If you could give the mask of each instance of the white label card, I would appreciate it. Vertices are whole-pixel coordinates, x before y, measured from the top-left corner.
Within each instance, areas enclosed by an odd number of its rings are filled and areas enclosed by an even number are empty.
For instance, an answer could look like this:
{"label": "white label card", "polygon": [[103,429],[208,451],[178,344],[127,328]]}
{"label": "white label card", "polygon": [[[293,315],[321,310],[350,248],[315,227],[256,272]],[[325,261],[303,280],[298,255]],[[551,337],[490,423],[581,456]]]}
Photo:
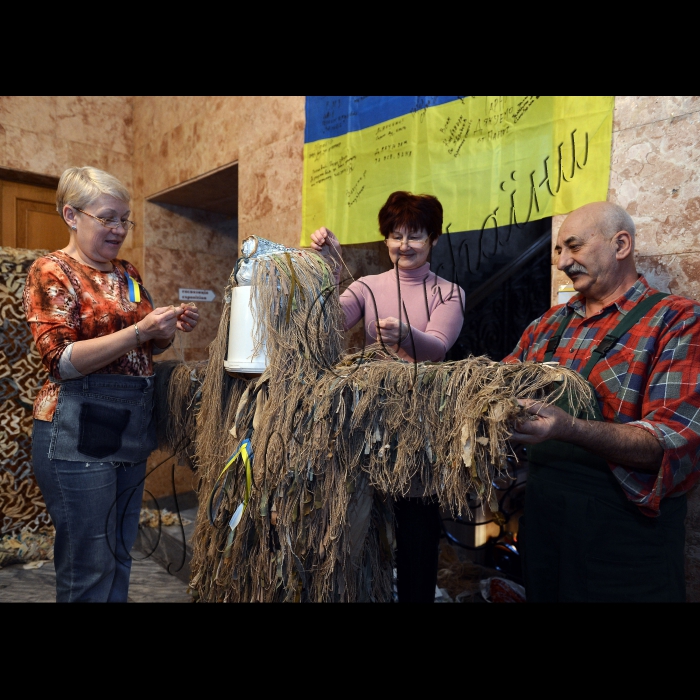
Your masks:
{"label": "white label card", "polygon": [[212,290],[179,288],[179,301],[197,301],[210,302],[214,300],[216,295]]}

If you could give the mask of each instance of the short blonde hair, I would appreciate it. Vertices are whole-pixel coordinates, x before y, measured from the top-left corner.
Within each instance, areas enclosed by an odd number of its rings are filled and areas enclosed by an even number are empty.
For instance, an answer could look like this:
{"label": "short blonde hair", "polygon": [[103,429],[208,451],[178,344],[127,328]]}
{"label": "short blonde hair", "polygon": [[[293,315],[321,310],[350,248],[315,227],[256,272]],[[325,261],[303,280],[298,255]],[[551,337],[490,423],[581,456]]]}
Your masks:
{"label": "short blonde hair", "polygon": [[130,194],[124,185],[119,180],[109,173],[93,167],[87,166],[83,167],[72,167],[65,170],[60,177],[56,196],[57,210],[63,219],[63,206],[69,205],[79,209],[84,209],[102,194],[106,194],[126,202],[130,201]]}

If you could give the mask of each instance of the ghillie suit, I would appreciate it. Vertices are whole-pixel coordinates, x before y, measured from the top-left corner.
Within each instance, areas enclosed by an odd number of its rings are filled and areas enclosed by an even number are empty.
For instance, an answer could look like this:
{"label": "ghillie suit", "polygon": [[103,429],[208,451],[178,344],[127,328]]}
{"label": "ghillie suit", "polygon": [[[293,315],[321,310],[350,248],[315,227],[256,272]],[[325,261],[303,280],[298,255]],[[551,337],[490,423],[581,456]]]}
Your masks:
{"label": "ghillie suit", "polygon": [[223,370],[229,326],[229,307],[225,306],[216,340],[212,344],[196,425],[195,461],[200,475],[200,504],[193,544],[191,591],[200,601],[261,602],[391,601],[394,539],[391,497],[406,495],[417,474],[427,494],[435,494],[444,508],[469,516],[469,498],[493,503],[493,479],[511,477],[507,472],[508,437],[512,420],[523,415],[516,398],[535,398],[551,404],[566,393],[582,406],[591,399],[590,386],[575,373],[560,367],[534,363],[500,364],[481,356],[450,363],[409,363],[399,360],[389,349],[374,345],[357,354],[342,356],[342,311],[329,268],[321,257],[307,250],[270,255],[255,265],[250,308],[256,308],[256,343],[265,343],[270,365],[261,376],[249,379],[228,376]]}
{"label": "ghillie suit", "polygon": [[196,435],[196,418],[202,393],[202,387],[208,362],[204,361],[185,363],[181,360],[168,360],[154,363],[155,381],[155,402],[154,406],[158,441],[158,447],[166,453],[175,457],[178,464],[195,469],[194,454]]}

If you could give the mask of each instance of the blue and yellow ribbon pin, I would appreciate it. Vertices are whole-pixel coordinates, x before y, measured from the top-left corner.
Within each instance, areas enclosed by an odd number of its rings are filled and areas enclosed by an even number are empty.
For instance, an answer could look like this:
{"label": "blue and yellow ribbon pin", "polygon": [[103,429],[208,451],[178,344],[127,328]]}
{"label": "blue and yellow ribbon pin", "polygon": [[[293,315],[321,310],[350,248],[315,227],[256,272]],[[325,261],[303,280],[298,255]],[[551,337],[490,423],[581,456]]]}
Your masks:
{"label": "blue and yellow ribbon pin", "polygon": [[128,288],[129,301],[136,303],[140,303],[141,299],[140,286],[138,282],[133,278],[125,272],[126,281]]}

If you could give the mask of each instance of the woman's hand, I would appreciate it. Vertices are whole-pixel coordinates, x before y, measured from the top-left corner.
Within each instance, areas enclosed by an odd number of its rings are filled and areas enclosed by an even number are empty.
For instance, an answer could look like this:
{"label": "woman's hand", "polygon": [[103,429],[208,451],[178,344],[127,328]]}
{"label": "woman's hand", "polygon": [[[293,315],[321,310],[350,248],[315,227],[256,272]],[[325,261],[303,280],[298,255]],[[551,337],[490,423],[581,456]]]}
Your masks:
{"label": "woman's hand", "polygon": [[74,342],[70,363],[83,375],[98,371],[136,347],[150,341],[163,350],[169,345],[178,328],[186,332],[191,331],[197,323],[198,315],[196,307],[186,307],[182,303],[179,307],[169,306],[156,308],[136,324],[137,334],[133,324],[110,335]]}
{"label": "woman's hand", "polygon": [[184,332],[191,332],[197,324],[199,319],[198,309],[194,303],[191,302],[187,304],[181,304],[179,310],[177,310],[178,314],[177,329]]}
{"label": "woman's hand", "polygon": [[321,227],[311,234],[311,248],[315,251],[320,253],[325,256],[330,256],[330,246],[332,246],[339,254],[340,246],[339,242],[333,233],[325,227]]}
{"label": "woman's hand", "polygon": [[395,345],[400,345],[402,341],[406,338],[409,332],[409,326],[393,317],[389,317],[384,319],[379,319],[377,323],[377,339],[382,341],[386,345],[394,346]]}
{"label": "woman's hand", "polygon": [[174,335],[179,323],[179,318],[183,312],[182,308],[175,308],[173,305],[165,307],[159,307],[155,309],[140,321],[138,322],[139,336],[143,342],[150,340],[170,340]]}

